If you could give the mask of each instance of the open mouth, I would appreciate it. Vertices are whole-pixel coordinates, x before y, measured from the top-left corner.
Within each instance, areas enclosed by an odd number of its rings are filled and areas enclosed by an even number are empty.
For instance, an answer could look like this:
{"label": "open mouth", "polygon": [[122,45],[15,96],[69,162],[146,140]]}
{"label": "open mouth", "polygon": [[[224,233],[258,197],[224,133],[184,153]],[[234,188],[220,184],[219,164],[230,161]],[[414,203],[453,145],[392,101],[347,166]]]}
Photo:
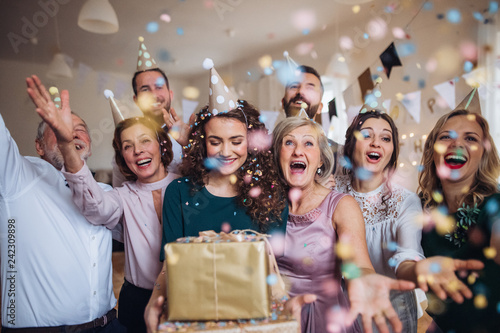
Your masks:
{"label": "open mouth", "polygon": [[306,168],[306,164],[303,162],[299,161],[295,161],[291,163],[290,162],[290,167],[292,172],[303,172]]}
{"label": "open mouth", "polygon": [[462,167],[467,161],[466,157],[462,155],[453,154],[449,154],[444,157],[445,162],[445,165],[451,169],[458,169]]}
{"label": "open mouth", "polygon": [[151,163],[152,159],[148,158],[149,159],[142,159],[136,162],[136,163],[139,167],[143,167],[147,166]]}
{"label": "open mouth", "polygon": [[77,144],[75,144],[75,148],[78,150],[84,149],[83,148],[81,145]]}
{"label": "open mouth", "polygon": [[367,156],[369,160],[374,162],[378,161],[381,157],[381,155],[379,153],[375,152],[371,152],[367,154]]}

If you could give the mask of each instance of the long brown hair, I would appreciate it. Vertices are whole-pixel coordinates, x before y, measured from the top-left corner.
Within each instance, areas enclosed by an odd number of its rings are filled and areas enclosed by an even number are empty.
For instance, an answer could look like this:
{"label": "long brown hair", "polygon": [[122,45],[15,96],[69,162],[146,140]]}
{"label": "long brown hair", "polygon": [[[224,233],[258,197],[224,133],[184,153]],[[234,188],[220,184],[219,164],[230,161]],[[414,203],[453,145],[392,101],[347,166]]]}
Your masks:
{"label": "long brown hair", "polygon": [[475,182],[459,202],[459,206],[465,204],[471,206],[475,204],[480,205],[483,201],[485,197],[498,192],[498,184],[497,180],[500,175],[500,160],[493,140],[489,131],[489,126],[487,122],[481,115],[470,112],[466,110],[454,110],[440,118],[428,136],[425,144],[421,162],[423,169],[419,176],[419,184],[418,191],[420,191],[424,207],[430,208],[438,206],[432,195],[436,191],[441,190],[441,182],[436,171],[436,166],[434,162],[434,146],[438,138],[439,133],[447,121],[451,118],[457,116],[467,116],[476,121],[482,129],[483,133],[484,141],[489,143],[485,147],[479,166],[475,176]]}

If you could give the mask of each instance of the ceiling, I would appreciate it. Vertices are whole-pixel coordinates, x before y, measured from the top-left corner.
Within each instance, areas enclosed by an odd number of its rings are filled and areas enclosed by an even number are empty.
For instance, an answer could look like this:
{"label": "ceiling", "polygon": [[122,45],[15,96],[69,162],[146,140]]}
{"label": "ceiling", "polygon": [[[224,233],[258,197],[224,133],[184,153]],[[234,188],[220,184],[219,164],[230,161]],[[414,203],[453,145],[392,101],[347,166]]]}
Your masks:
{"label": "ceiling", "polygon": [[[143,1],[109,0],[117,14],[120,27],[118,33],[105,35],[87,32],[78,27],[77,18],[84,1],[74,0],[0,0],[0,36],[0,59],[6,59],[49,64],[57,48],[57,30],[61,50],[74,60],[74,67],[80,62],[98,71],[120,72],[129,74],[135,70],[139,36],[144,36],[146,45],[161,67],[171,76],[195,76],[203,71],[202,64],[204,58],[209,57],[220,67],[260,56],[274,50],[284,50],[291,45],[296,45],[307,40],[320,33],[330,33],[333,39],[337,37],[338,28],[358,22],[367,22],[371,10],[380,10],[390,1],[380,0],[363,4],[359,13],[353,14],[352,5],[345,5],[346,0],[150,0]],[[146,25],[151,22],[158,22],[158,31],[154,33],[147,32]],[[169,23],[160,20],[160,15],[167,13],[172,18]],[[27,31],[30,24],[35,30]],[[337,46],[332,45],[332,55]]]}

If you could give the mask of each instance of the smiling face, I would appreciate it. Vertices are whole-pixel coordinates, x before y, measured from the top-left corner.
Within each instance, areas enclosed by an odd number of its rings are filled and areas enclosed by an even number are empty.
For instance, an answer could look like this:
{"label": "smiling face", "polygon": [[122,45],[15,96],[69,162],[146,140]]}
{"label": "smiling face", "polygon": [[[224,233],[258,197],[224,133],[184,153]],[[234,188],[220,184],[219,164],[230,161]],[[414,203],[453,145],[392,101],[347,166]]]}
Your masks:
{"label": "smiling face", "polygon": [[367,170],[372,172],[373,176],[382,175],[391,159],[394,150],[393,135],[390,124],[386,120],[378,118],[368,118],[363,124],[359,130],[359,133],[355,133],[356,139],[355,150],[353,155],[354,161],[357,167],[362,167]]}
{"label": "smiling face", "polygon": [[321,98],[322,97],[321,84],[320,80],[312,73],[299,73],[293,81],[287,85],[282,102],[286,116],[297,116],[304,103],[307,105],[305,110],[310,118],[314,118],[317,113],[321,112],[322,107]]}
{"label": "smiling face", "polygon": [[245,163],[248,153],[247,148],[248,146],[246,125],[235,119],[220,117],[213,117],[205,124],[206,149],[208,158],[215,158],[218,162],[218,167],[210,171],[211,174],[216,173],[223,176],[229,176],[237,172],[240,167]]}
{"label": "smiling face", "polygon": [[144,183],[152,183],[163,179],[166,175],[165,168],[161,162],[160,146],[155,132],[149,128],[141,124],[136,124],[123,130],[121,134],[121,153],[126,164],[131,171],[136,175],[138,180]]}
{"label": "smiling face", "polygon": [[455,182],[465,182],[468,186],[472,183],[479,166],[484,150],[483,144],[484,138],[482,129],[478,123],[473,119],[469,119],[466,115],[459,115],[448,119],[439,132],[435,143],[434,156],[434,160],[437,170],[444,167],[452,170],[448,179],[440,179],[444,182],[448,181]]}
{"label": "smiling face", "polygon": [[144,71],[136,76],[135,80],[137,88],[137,94],[134,98],[134,100],[144,114],[155,119],[160,123],[163,123],[163,108],[169,111],[173,94],[167,87],[165,79],[161,73],[156,71]]}
{"label": "smiling face", "polygon": [[314,185],[315,177],[317,170],[322,164],[317,132],[309,125],[299,127],[284,135],[279,154],[280,159],[279,161],[283,176],[289,186],[303,189]]}
{"label": "smiling face", "polygon": [[[59,170],[64,166],[64,159],[58,147],[56,136],[50,127],[46,126],[43,136],[43,141],[36,140],[36,148],[39,155]],[[72,113],[74,144],[82,160],[86,160],[91,154],[91,140],[86,126],[82,119]]]}

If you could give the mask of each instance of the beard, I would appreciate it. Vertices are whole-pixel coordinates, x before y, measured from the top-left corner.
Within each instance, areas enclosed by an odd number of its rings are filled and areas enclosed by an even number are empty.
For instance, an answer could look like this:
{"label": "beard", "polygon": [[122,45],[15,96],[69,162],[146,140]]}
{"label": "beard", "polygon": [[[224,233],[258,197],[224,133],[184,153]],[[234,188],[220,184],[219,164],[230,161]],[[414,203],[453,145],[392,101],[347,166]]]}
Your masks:
{"label": "beard", "polygon": [[[56,142],[51,148],[44,145],[43,149],[45,153],[44,155],[44,159],[54,166],[57,170],[61,170],[64,165],[64,158]],[[86,161],[90,154],[90,148],[82,140],[76,139],[73,141],[75,145],[79,145],[81,148],[77,151],[81,159]]]}
{"label": "beard", "polygon": [[284,110],[287,117],[296,116],[298,116],[300,112],[301,108],[294,103],[300,100],[307,104],[307,108],[305,108],[305,110],[309,118],[314,120],[314,118],[319,107],[319,104],[313,105],[302,96],[301,96],[299,92],[298,94],[287,102],[284,106]]}

